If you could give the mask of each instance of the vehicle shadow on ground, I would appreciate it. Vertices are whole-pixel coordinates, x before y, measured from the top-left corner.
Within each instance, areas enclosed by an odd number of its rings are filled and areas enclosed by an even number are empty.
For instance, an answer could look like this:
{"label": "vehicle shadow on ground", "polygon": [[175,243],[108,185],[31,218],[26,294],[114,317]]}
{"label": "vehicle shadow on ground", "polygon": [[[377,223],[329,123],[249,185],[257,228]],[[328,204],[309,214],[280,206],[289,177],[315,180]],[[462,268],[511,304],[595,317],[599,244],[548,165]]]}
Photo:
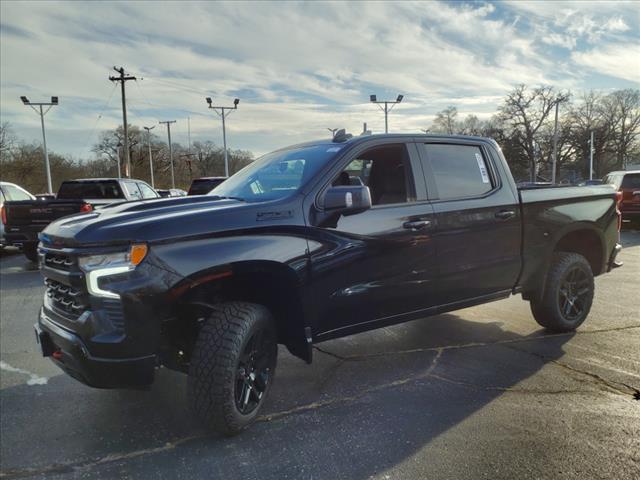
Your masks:
{"label": "vehicle shadow on ground", "polygon": [[[314,352],[314,363],[309,367],[282,350],[272,395],[259,422],[238,437],[226,438],[208,433],[188,413],[185,376],[161,369],[150,391],[104,391],[87,388],[62,375],[52,378],[36,397],[27,385],[2,390],[2,466],[8,478],[31,472],[46,475],[75,473],[97,477],[118,476],[124,471],[133,478],[158,478],[178,469],[183,477],[238,478],[338,478],[365,479],[407,459],[432,441],[503,394],[516,390],[548,363],[563,356],[563,345],[572,335],[543,336],[541,331],[526,337],[503,329],[502,323],[469,321],[451,313],[320,344]],[[38,453],[27,457],[18,453],[27,450]]]}

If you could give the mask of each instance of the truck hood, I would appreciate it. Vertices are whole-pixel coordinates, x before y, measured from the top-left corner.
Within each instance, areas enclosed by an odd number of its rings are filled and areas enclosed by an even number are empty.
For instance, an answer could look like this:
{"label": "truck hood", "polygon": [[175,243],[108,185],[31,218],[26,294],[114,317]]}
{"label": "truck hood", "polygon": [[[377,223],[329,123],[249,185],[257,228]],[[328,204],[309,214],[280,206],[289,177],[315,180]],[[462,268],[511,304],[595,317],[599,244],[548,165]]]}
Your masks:
{"label": "truck hood", "polygon": [[246,203],[241,201],[210,196],[193,196],[149,200],[112,204],[89,213],[68,216],[53,222],[40,234],[40,240],[45,244],[53,246],[82,246],[123,244],[133,242],[154,242],[209,234],[256,224],[256,208],[265,204]]}

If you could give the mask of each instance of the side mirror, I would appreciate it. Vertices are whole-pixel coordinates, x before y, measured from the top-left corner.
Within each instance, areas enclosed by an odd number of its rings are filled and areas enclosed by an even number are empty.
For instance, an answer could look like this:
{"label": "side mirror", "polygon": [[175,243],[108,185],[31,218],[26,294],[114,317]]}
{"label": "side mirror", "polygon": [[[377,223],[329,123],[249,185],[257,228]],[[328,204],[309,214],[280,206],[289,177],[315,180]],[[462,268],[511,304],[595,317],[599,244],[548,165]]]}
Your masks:
{"label": "side mirror", "polygon": [[371,208],[372,204],[369,187],[362,185],[348,185],[346,186],[334,186],[329,188],[325,193],[322,201],[322,205],[325,211],[333,213],[339,213],[346,216],[359,213]]}

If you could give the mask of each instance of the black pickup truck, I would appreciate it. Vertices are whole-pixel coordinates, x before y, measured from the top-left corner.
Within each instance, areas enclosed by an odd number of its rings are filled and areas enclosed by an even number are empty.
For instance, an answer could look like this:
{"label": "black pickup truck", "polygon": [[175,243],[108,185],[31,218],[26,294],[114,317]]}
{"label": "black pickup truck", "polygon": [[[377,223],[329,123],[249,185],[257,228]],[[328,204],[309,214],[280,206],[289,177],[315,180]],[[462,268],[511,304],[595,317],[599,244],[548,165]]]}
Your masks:
{"label": "black pickup truck", "polygon": [[278,344],[284,344],[292,354],[311,363],[314,343],[521,294],[529,302],[535,320],[550,331],[574,331],[588,316],[594,293],[594,277],[617,267],[620,215],[612,186],[517,189],[498,144],[488,138],[417,135],[378,135],[353,138],[340,132],[334,139],[292,146],[261,157],[206,195],[121,204],[54,222],[42,232],[39,253],[47,288],[36,329],[43,354],[72,376],[90,386],[106,388],[140,387],[151,383],[159,366],[188,373],[188,392],[193,408],[207,426],[227,434],[235,434],[254,420],[273,382]]}
{"label": "black pickup truck", "polygon": [[6,244],[20,247],[27,258],[33,262],[37,261],[37,253],[38,235],[51,221],[80,212],[88,212],[105,205],[121,202],[151,198],[157,198],[158,194],[149,186],[140,180],[126,179],[97,178],[95,179],[81,179],[62,182],[55,198],[17,201],[6,202],[3,207],[2,218],[5,228],[5,238]]}

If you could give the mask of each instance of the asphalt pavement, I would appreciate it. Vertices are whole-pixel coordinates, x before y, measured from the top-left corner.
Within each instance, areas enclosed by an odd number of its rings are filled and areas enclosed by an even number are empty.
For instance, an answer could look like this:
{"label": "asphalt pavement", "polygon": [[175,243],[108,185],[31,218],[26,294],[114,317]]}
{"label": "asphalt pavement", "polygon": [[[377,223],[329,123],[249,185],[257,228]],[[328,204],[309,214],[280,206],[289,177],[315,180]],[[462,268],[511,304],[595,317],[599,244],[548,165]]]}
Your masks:
{"label": "asphalt pavement", "polygon": [[314,362],[310,367],[281,349],[276,379],[263,415],[251,429],[230,439],[208,433],[189,415],[185,397],[186,377],[162,368],[150,391],[95,390],[79,384],[41,357],[32,331],[43,293],[42,279],[36,269],[16,252],[3,252],[0,261],[0,478],[281,479],[544,479],[640,479],[640,231],[626,231],[622,234],[624,267],[596,279],[596,295],[589,319],[575,334],[550,335],[538,327],[520,296],[497,302],[320,344],[314,350]]}

